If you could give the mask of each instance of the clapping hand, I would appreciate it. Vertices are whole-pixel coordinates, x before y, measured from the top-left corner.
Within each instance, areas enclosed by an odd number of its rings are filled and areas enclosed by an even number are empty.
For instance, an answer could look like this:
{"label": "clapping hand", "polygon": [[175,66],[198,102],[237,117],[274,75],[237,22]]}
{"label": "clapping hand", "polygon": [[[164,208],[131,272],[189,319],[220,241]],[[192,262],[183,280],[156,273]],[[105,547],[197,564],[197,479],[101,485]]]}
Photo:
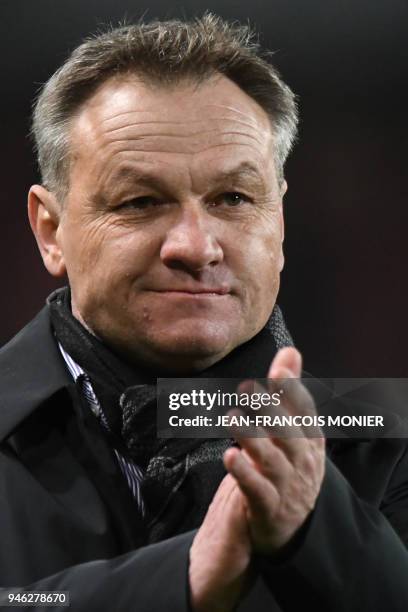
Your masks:
{"label": "clapping hand", "polygon": [[[324,476],[325,458],[325,442],[323,436],[306,437],[300,428],[293,436],[278,438],[273,430],[259,429],[249,436],[234,430],[234,436],[241,448],[233,447],[225,452],[224,463],[228,473],[221,484],[193,543],[190,554],[190,586],[192,605],[194,612],[228,612],[234,609],[251,582],[253,575],[251,561],[253,554],[274,555],[288,543],[304,523],[315,505]],[[285,390],[283,409],[288,414],[303,414],[312,415],[316,413],[312,397],[300,381],[301,369],[301,356],[295,348],[286,348],[279,351],[272,363],[267,376],[272,382],[279,379],[291,379]]]}

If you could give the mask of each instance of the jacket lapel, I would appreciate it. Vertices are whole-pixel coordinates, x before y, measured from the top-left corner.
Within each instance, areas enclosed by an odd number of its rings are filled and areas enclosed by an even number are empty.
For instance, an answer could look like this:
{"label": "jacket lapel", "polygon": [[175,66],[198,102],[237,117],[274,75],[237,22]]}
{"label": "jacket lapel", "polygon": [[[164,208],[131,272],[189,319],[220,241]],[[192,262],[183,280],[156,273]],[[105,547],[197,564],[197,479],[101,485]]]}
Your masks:
{"label": "jacket lapel", "polygon": [[44,401],[72,382],[62,360],[58,347],[53,336],[49,317],[48,306],[45,306],[35,318],[6,345],[0,351],[1,394],[0,401],[0,442],[9,436],[17,426],[41,405]]}

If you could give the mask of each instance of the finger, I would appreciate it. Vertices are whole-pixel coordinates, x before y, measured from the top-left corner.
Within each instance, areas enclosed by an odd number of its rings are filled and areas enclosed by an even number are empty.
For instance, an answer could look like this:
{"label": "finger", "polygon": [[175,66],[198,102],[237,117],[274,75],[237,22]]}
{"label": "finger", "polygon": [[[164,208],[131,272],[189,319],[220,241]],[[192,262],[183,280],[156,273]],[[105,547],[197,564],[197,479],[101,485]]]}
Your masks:
{"label": "finger", "polygon": [[291,371],[291,377],[300,378],[302,369],[302,357],[299,351],[293,347],[286,347],[279,350],[275,356],[270,367],[267,377],[270,378],[280,378],[279,371],[282,368]]}
{"label": "finger", "polygon": [[[272,426],[268,425],[264,419],[262,423],[263,427],[256,428],[252,431],[248,427],[242,432],[238,429],[234,429],[234,438],[241,438],[256,437],[268,435],[285,454],[290,462],[299,466],[303,464],[305,455],[311,452],[309,437],[321,437],[322,433],[319,427],[313,424],[313,420],[317,415],[312,397],[308,391],[298,379],[290,378],[291,372],[282,368],[279,373],[284,376],[286,380],[269,381],[283,388],[279,389],[282,404],[278,406],[272,404],[255,411],[256,415],[261,415],[265,417],[270,417],[269,423],[273,422],[274,417],[280,417],[280,423],[284,422],[288,416],[301,418],[308,417],[309,421],[303,429],[301,422],[299,425],[287,424]],[[247,380],[240,384],[238,388],[239,392],[251,395],[271,394],[271,389],[266,390],[257,380]],[[248,409],[249,413],[254,412]],[[315,441],[312,446],[316,445]]]}
{"label": "finger", "polygon": [[288,453],[295,452],[292,456],[293,461],[296,461],[297,452],[304,452],[305,447],[313,450],[313,449],[321,446],[324,435],[322,430],[318,423],[318,415],[313,397],[306,387],[300,379],[287,379],[283,384],[283,392],[282,396],[284,406],[288,413],[294,417],[300,417],[302,421],[301,429],[303,434],[303,440],[299,439],[297,444],[292,445],[288,447]]}
{"label": "finger", "polygon": [[[278,393],[282,403],[279,405],[271,401],[269,406],[264,405],[255,411],[248,409],[256,421],[254,425],[263,425],[257,429],[262,431],[262,433],[256,433],[251,431],[245,430],[245,437],[267,436],[273,440],[288,456],[292,460],[300,453],[304,452],[307,447],[304,430],[300,425],[287,424],[285,420],[290,416],[295,416],[290,414],[286,409],[283,399],[289,387],[285,380],[287,380],[291,383],[296,381],[294,378],[284,380],[284,384],[280,385],[281,381],[276,381],[277,387],[273,389],[266,390],[257,380],[243,382],[238,388],[240,392],[244,392],[253,396],[263,394],[268,395],[272,398],[273,393]],[[279,419],[276,425],[273,424],[276,416]],[[258,416],[262,417],[262,421],[258,421]],[[285,387],[280,390],[279,385]],[[287,369],[284,375],[288,375]]]}
{"label": "finger", "polygon": [[263,437],[238,437],[237,440],[241,447],[245,452],[256,467],[264,476],[270,480],[279,488],[292,476],[294,469],[284,453],[271,439]]}
{"label": "finger", "polygon": [[286,484],[293,475],[295,471],[299,474],[313,472],[315,464],[319,463],[319,459],[324,451],[324,438],[315,438],[311,440],[304,438],[287,438],[265,437],[265,428],[257,427],[252,433],[252,437],[248,437],[246,431],[243,436],[235,430],[234,437],[240,446],[261,473],[273,483],[279,491],[283,490]]}
{"label": "finger", "polygon": [[303,461],[304,454],[316,448],[320,448],[324,442],[324,435],[317,421],[318,415],[313,397],[300,379],[286,377],[289,371],[285,371],[285,380],[275,381],[280,387],[281,406],[285,413],[296,420],[297,426],[293,425],[289,425],[276,439],[277,444],[282,448],[292,462],[296,464]]}
{"label": "finger", "polygon": [[278,506],[280,499],[279,494],[274,484],[257,471],[257,470],[243,455],[242,451],[236,448],[231,448],[226,451],[224,455],[224,464],[227,470],[235,479],[239,487],[246,499],[250,510],[254,518],[259,517],[265,518],[265,515],[274,511]]}
{"label": "finger", "polygon": [[[259,411],[259,415],[272,417],[271,421],[273,424],[273,417],[279,417],[277,426],[271,425],[270,426],[266,418],[262,424],[267,430],[270,436],[275,438],[303,438],[304,434],[302,426],[287,422],[288,417],[292,416],[286,408],[286,401],[285,397],[287,384],[281,384],[282,381],[270,381],[276,383],[274,390],[269,385],[267,390],[255,380],[254,389],[258,393],[268,393],[271,399],[269,407],[264,405]],[[296,379],[286,379],[292,382]]]}
{"label": "finger", "polygon": [[282,382],[282,400],[285,407],[290,414],[305,416],[315,416],[317,413],[314,400],[312,396],[300,379],[288,378]]}
{"label": "finger", "polygon": [[279,378],[275,379],[268,379],[268,388],[269,392],[279,390],[282,402],[287,410],[294,414],[316,415],[316,411],[314,399],[300,378],[291,377],[291,371],[287,369],[282,368],[278,370]]}

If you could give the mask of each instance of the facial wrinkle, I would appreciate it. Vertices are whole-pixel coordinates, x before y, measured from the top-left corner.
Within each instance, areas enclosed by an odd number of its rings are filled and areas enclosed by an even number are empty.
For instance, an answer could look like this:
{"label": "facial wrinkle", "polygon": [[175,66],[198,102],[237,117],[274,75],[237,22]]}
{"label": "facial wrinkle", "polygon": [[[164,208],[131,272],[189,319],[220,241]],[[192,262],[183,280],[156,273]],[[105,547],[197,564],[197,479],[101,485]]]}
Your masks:
{"label": "facial wrinkle", "polygon": [[[203,105],[200,110],[204,111],[207,109],[225,109],[231,112],[225,116],[218,117],[219,120],[229,119],[242,121],[243,118],[239,119],[234,115],[238,115],[245,118],[245,123],[253,127],[259,125],[259,120],[252,118],[245,112],[231,106],[218,104],[209,104],[207,105]],[[115,112],[114,115],[106,117],[100,122],[103,124],[108,123],[133,114],[142,115],[151,115],[155,113],[161,114],[163,110],[159,108],[155,109],[155,108],[148,110],[136,109]],[[176,124],[184,123],[183,121],[169,120]],[[190,120],[199,122],[203,119],[192,119]],[[265,118],[267,121],[267,116],[265,112]],[[232,112],[232,118],[230,115]]]}
{"label": "facial wrinkle", "polygon": [[[151,137],[155,138],[162,137],[173,137],[179,139],[193,138],[201,135],[202,136],[212,133],[220,133],[217,128],[203,130],[197,131],[186,134],[167,132],[149,132],[143,133],[137,136],[127,137],[129,138],[123,137],[119,140],[136,140]],[[247,132],[236,131],[232,130],[223,131],[219,136],[231,134],[238,135],[254,139],[259,144],[261,144],[260,139],[254,135]],[[117,132],[122,130],[131,129],[129,125],[122,128],[118,128],[105,134],[110,135],[114,132]],[[113,143],[116,139],[116,136],[112,141]],[[139,126],[131,126],[135,128]]]}
{"label": "facial wrinkle", "polygon": [[[227,121],[232,121],[234,122],[250,128],[258,129],[255,122],[250,123],[236,118],[232,118],[228,116],[223,116],[212,119],[213,123],[218,122],[224,123]],[[138,125],[161,124],[166,124],[178,126],[185,124],[185,121],[167,120],[156,120],[142,121],[138,120],[137,123]],[[129,124],[125,123],[124,124],[115,128],[108,128],[108,131],[113,132],[116,130],[122,129]],[[190,119],[188,123],[195,124],[203,123],[203,119]],[[104,119],[101,123],[102,125],[108,121],[115,120],[116,116],[108,119]],[[127,113],[122,113],[121,115],[125,114],[126,115],[142,112],[143,111],[130,111]],[[151,114],[150,110],[148,114]]]}

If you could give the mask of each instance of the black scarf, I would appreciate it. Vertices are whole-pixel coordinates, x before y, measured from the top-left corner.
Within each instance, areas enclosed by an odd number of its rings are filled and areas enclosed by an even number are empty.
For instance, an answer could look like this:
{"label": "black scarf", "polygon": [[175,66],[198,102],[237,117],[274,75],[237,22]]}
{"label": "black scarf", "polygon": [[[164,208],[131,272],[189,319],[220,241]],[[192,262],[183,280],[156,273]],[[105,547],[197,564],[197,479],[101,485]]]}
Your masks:
{"label": "black scarf", "polygon": [[[144,473],[142,492],[146,510],[146,527],[148,531],[148,541],[153,542],[197,526],[201,523],[210,502],[225,472],[222,461],[222,456],[226,448],[232,444],[232,439],[157,439],[156,434],[156,373],[147,369],[135,368],[126,363],[94,336],[72,315],[70,291],[65,288],[53,293],[48,299],[52,324],[56,336],[66,352],[77,362],[89,377],[109,427],[104,433],[109,439],[109,444],[142,468]],[[238,347],[222,360],[200,373],[195,377],[216,378],[264,378],[275,354],[280,347],[294,345],[287,330],[279,306],[275,307],[266,325],[253,339]]]}

